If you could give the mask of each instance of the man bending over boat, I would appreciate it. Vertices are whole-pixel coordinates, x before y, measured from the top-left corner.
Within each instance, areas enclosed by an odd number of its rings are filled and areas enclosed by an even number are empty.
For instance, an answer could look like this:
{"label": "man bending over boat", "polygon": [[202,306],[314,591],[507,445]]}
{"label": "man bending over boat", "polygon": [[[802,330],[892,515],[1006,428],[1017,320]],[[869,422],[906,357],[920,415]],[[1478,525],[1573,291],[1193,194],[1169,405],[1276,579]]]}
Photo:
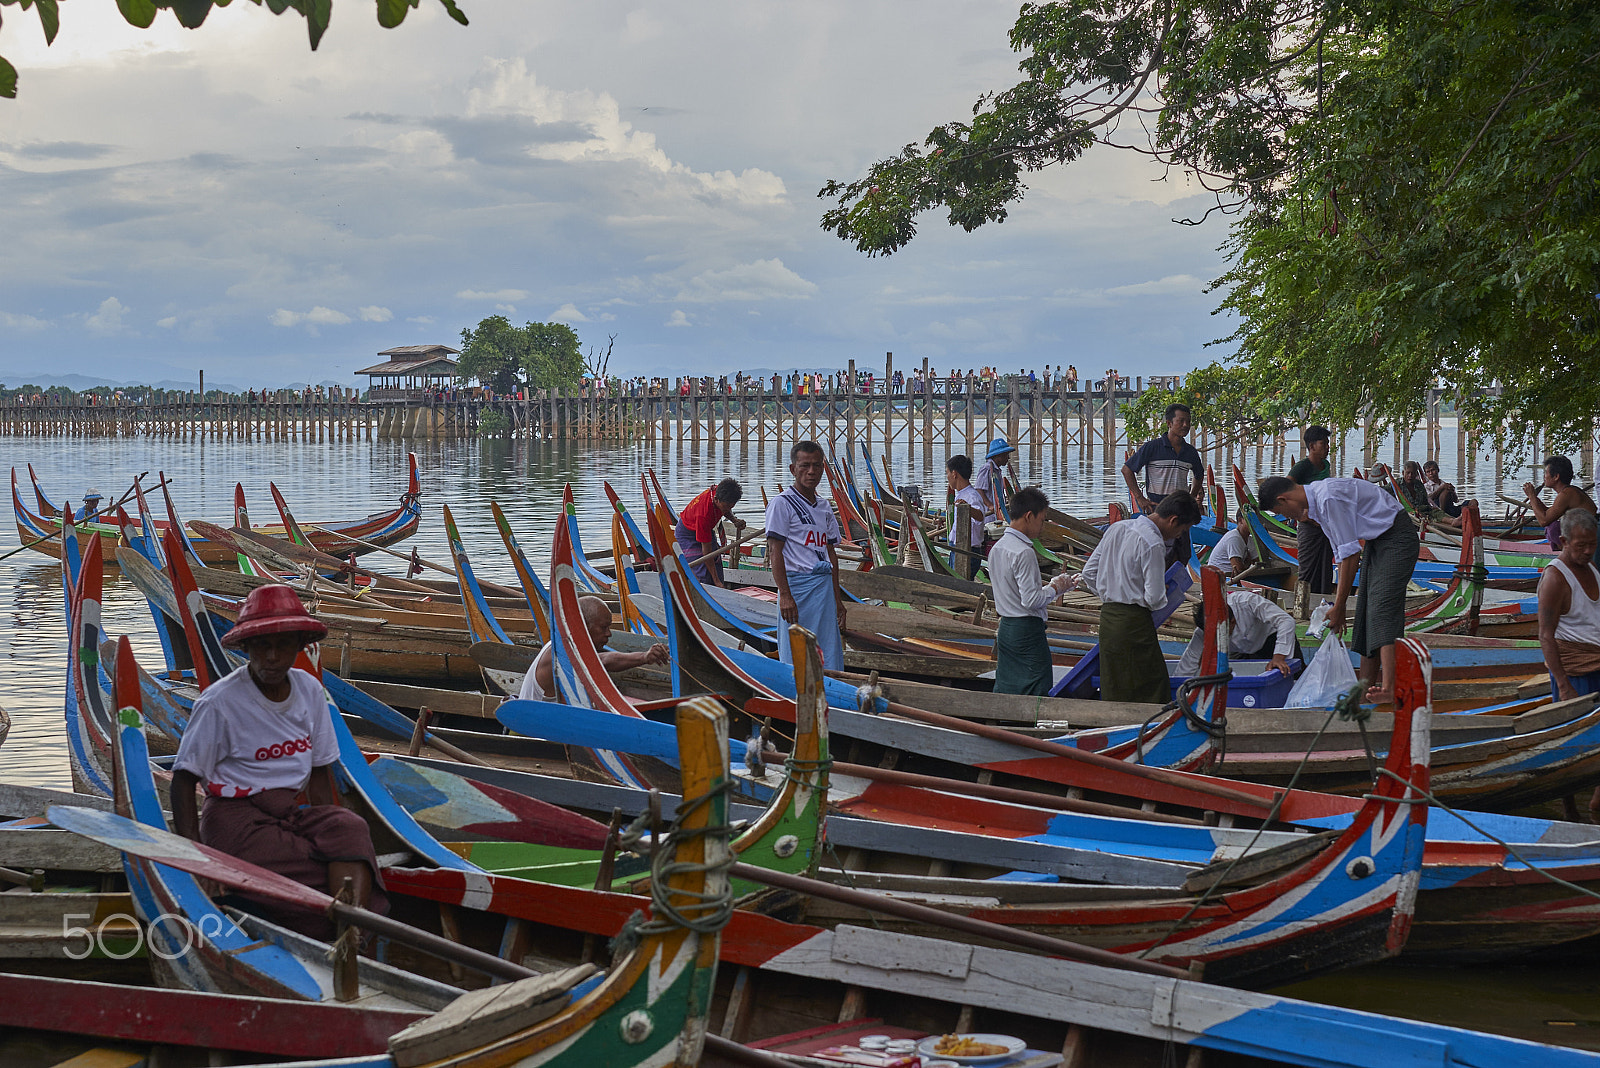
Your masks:
{"label": "man bending over boat", "polygon": [[[324,892],[337,894],[349,879],[354,904],[381,912],[387,909],[369,827],[360,814],[340,806],[332,769],[340,756],[324,688],[315,676],[292,665],[302,648],[326,635],[326,626],[306,612],[294,590],[285,585],[268,585],[251,591],[224,643],[242,648],[250,662],[209,686],[196,701],[174,764],[171,797],[176,832]],[[331,921],[305,913],[272,911],[272,920],[317,938],[332,935]],[[205,804],[197,810],[195,786],[204,787]]]}
{"label": "man bending over boat", "polygon": [[829,503],[816,495],[825,464],[822,447],[814,441],[800,441],[792,447],[790,470],[795,482],[770,502],[765,518],[767,550],[779,596],[780,615],[785,625],[778,644],[781,663],[791,663],[790,643],[787,639],[787,625],[803,626],[816,636],[825,670],[844,669],[842,632],[847,618],[838,581],[835,548],[841,538],[840,524]]}
{"label": "man bending over boat", "polygon": [[1303,487],[1280,475],[1263,480],[1257,493],[1262,511],[1277,511],[1297,522],[1309,517],[1322,528],[1332,546],[1338,569],[1334,601],[1328,618],[1332,635],[1341,635],[1345,626],[1347,602],[1353,588],[1359,563],[1361,584],[1357,598],[1351,647],[1361,655],[1361,675],[1367,684],[1366,701],[1379,704],[1393,702],[1396,675],[1394,643],[1404,634],[1405,594],[1420,553],[1419,535],[1400,502],[1374,483],[1354,478],[1328,478]]}
{"label": "man bending over boat", "polygon": [[1063,572],[1044,584],[1033,542],[1041,534],[1049,504],[1046,495],[1036,487],[1024,487],[1011,498],[1012,518],[1005,532],[991,550],[988,563],[995,609],[1000,618],[995,644],[997,661],[993,693],[1047,696],[1053,680],[1052,660],[1046,632],[1048,606],[1076,586],[1076,577]]}
{"label": "man bending over boat", "polygon": [[1101,598],[1099,637],[1102,700],[1165,704],[1171,698],[1170,681],[1152,613],[1167,603],[1165,575],[1172,545],[1187,541],[1189,528],[1201,519],[1200,507],[1188,490],[1178,489],[1166,495],[1151,514],[1110,524],[1081,572],[1082,585]]}
{"label": "man bending over boat", "polygon": [[746,523],[733,515],[733,509],[743,497],[742,485],[730,476],[722,480],[714,487],[701,492],[681,513],[675,531],[675,536],[696,577],[719,587],[724,587],[722,556],[717,556],[702,561],[699,559],[719,549],[717,526],[725,518],[734,523],[736,534],[742,534]]}
{"label": "man bending over boat", "polygon": [[[655,644],[646,650],[631,653],[605,649],[611,635],[613,616],[609,606],[598,597],[586,595],[579,598],[578,606],[591,640],[605,669],[612,674],[632,668],[654,663],[666,663],[670,657],[667,644]],[[546,701],[560,701],[554,674],[554,642],[546,642],[528,672],[517,695],[519,699]]]}
{"label": "man bending over boat", "polygon": [[[1248,590],[1235,590],[1226,596],[1228,623],[1228,655],[1231,660],[1268,660],[1267,670],[1276,670],[1286,677],[1291,675],[1290,659],[1302,657],[1296,634],[1296,625],[1292,616],[1267,598]],[[1178,674],[1191,677],[1199,672],[1204,642],[1204,608],[1197,603],[1194,610],[1196,632],[1179,661]]]}

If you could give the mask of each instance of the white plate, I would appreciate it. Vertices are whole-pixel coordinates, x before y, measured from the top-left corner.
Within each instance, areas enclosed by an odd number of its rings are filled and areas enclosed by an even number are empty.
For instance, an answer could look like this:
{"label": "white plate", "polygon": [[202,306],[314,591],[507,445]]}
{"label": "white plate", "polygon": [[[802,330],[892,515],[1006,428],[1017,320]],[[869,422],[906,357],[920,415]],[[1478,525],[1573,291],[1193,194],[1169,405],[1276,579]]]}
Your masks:
{"label": "white plate", "polygon": [[1015,1056],[1028,1048],[1023,1040],[1008,1035],[977,1033],[961,1033],[958,1037],[996,1045],[1004,1045],[1007,1049],[1006,1053],[979,1056],[961,1056],[937,1052],[935,1048],[944,1036],[940,1035],[928,1036],[918,1044],[917,1051],[924,1057],[951,1060],[964,1065],[979,1065],[992,1064]]}

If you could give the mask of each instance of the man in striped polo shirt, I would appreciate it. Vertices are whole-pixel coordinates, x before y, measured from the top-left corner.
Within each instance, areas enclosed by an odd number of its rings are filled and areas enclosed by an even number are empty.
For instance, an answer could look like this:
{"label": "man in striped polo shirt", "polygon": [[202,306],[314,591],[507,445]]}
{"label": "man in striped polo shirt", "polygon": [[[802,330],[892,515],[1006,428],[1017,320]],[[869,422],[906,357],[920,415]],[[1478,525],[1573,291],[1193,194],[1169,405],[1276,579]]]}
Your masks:
{"label": "man in striped polo shirt", "polygon": [[[1185,438],[1191,427],[1191,408],[1181,403],[1172,403],[1165,409],[1166,433],[1141,445],[1125,463],[1121,470],[1134,505],[1143,514],[1151,514],[1166,496],[1178,490],[1186,490],[1198,501],[1203,500],[1202,489],[1205,467],[1198,452]],[[1192,555],[1192,544],[1186,530],[1169,548],[1166,558],[1167,565],[1182,561],[1187,563]],[[1137,475],[1142,469],[1146,482],[1143,490],[1138,486]]]}

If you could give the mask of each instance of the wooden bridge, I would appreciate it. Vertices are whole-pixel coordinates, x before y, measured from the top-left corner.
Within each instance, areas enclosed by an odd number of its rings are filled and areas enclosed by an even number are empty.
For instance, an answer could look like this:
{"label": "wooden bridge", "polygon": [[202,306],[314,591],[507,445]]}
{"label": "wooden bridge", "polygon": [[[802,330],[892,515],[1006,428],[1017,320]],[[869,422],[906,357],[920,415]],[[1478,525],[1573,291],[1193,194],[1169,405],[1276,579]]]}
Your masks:
{"label": "wooden bridge", "polygon": [[[798,392],[774,388],[771,380],[749,381],[722,390],[696,378],[678,387],[629,388],[615,393],[591,386],[490,397],[477,390],[412,391],[403,397],[361,397],[351,391],[311,397],[295,389],[247,395],[150,390],[136,402],[95,396],[18,398],[0,405],[0,435],[116,437],[319,442],[369,440],[437,440],[478,437],[488,432],[535,441],[725,443],[779,449],[808,438],[857,451],[862,444],[874,452],[896,447],[978,455],[998,435],[1020,447],[1098,453],[1110,465],[1131,447],[1118,409],[1150,390],[1169,392],[1178,377],[1044,385],[1014,376],[1001,380],[908,378],[896,389],[891,374],[875,380],[856,374],[853,362],[848,372],[826,377],[822,390]],[[1202,423],[1192,438],[1206,460],[1226,466],[1251,450],[1270,464],[1300,453],[1298,426],[1255,440],[1221,440]],[[1376,447],[1388,434],[1369,420],[1362,427],[1334,428],[1340,455],[1357,460],[1345,447],[1352,434],[1366,466],[1380,459]],[[1443,389],[1432,389],[1418,431],[1424,432],[1419,455],[1440,458]],[[1457,435],[1457,473],[1469,477],[1482,442],[1470,431]],[[1411,441],[1394,441],[1392,463],[1413,458]],[[1583,452],[1583,470],[1593,471],[1593,442]]]}

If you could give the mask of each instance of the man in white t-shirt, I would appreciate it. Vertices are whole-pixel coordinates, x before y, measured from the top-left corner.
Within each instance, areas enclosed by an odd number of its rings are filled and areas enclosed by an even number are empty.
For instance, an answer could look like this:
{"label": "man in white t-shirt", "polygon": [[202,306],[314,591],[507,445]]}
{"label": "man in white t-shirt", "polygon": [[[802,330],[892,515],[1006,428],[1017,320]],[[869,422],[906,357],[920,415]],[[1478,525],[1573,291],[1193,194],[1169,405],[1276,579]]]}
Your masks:
{"label": "man in white t-shirt", "polygon": [[1247,534],[1247,517],[1241,510],[1236,517],[1234,526],[1222,535],[1208,557],[1208,563],[1221,571],[1230,578],[1235,579],[1257,561],[1251,541]]}
{"label": "man in white t-shirt", "polygon": [[825,670],[844,669],[842,632],[847,618],[837,576],[838,567],[834,549],[841,537],[839,522],[828,501],[817,496],[825,461],[822,447],[813,441],[802,441],[792,447],[790,470],[795,483],[771,500],[766,515],[767,550],[779,596],[780,616],[786,625],[779,637],[779,659],[786,664],[793,660],[786,631],[789,625],[800,625],[815,634]]}
{"label": "man in white t-shirt", "polygon": [[[666,663],[670,657],[666,643],[652,645],[649,649],[635,652],[621,652],[604,648],[611,636],[613,617],[610,609],[601,598],[586,595],[580,598],[578,604],[590,637],[607,672],[612,673],[652,663]],[[554,642],[549,642],[543,647],[525,676],[516,698],[551,702],[560,700],[554,676]]]}
{"label": "man in white t-shirt", "polygon": [[[946,466],[947,486],[953,493],[956,501],[968,503],[970,514],[969,545],[975,554],[984,555],[987,550],[985,524],[994,521],[995,517],[988,509],[982,494],[971,482],[973,467],[971,459],[962,453],[949,458]],[[969,577],[977,571],[976,565],[979,561],[975,555],[960,563],[964,569],[962,573]],[[955,517],[953,511],[948,521],[953,524]]]}
{"label": "man in white t-shirt", "polygon": [[[387,909],[369,827],[359,814],[341,806],[332,771],[340,756],[325,688],[316,676],[293,666],[302,648],[326,635],[326,626],[306,612],[294,590],[285,585],[271,585],[252,590],[223,643],[243,648],[250,662],[207,687],[195,703],[175,761],[171,792],[174,827],[179,834],[333,895],[347,884],[353,889],[353,903],[381,912]],[[333,923],[320,916],[262,906],[273,920],[315,937],[330,937]],[[197,786],[205,796],[203,809],[195,803]]]}

